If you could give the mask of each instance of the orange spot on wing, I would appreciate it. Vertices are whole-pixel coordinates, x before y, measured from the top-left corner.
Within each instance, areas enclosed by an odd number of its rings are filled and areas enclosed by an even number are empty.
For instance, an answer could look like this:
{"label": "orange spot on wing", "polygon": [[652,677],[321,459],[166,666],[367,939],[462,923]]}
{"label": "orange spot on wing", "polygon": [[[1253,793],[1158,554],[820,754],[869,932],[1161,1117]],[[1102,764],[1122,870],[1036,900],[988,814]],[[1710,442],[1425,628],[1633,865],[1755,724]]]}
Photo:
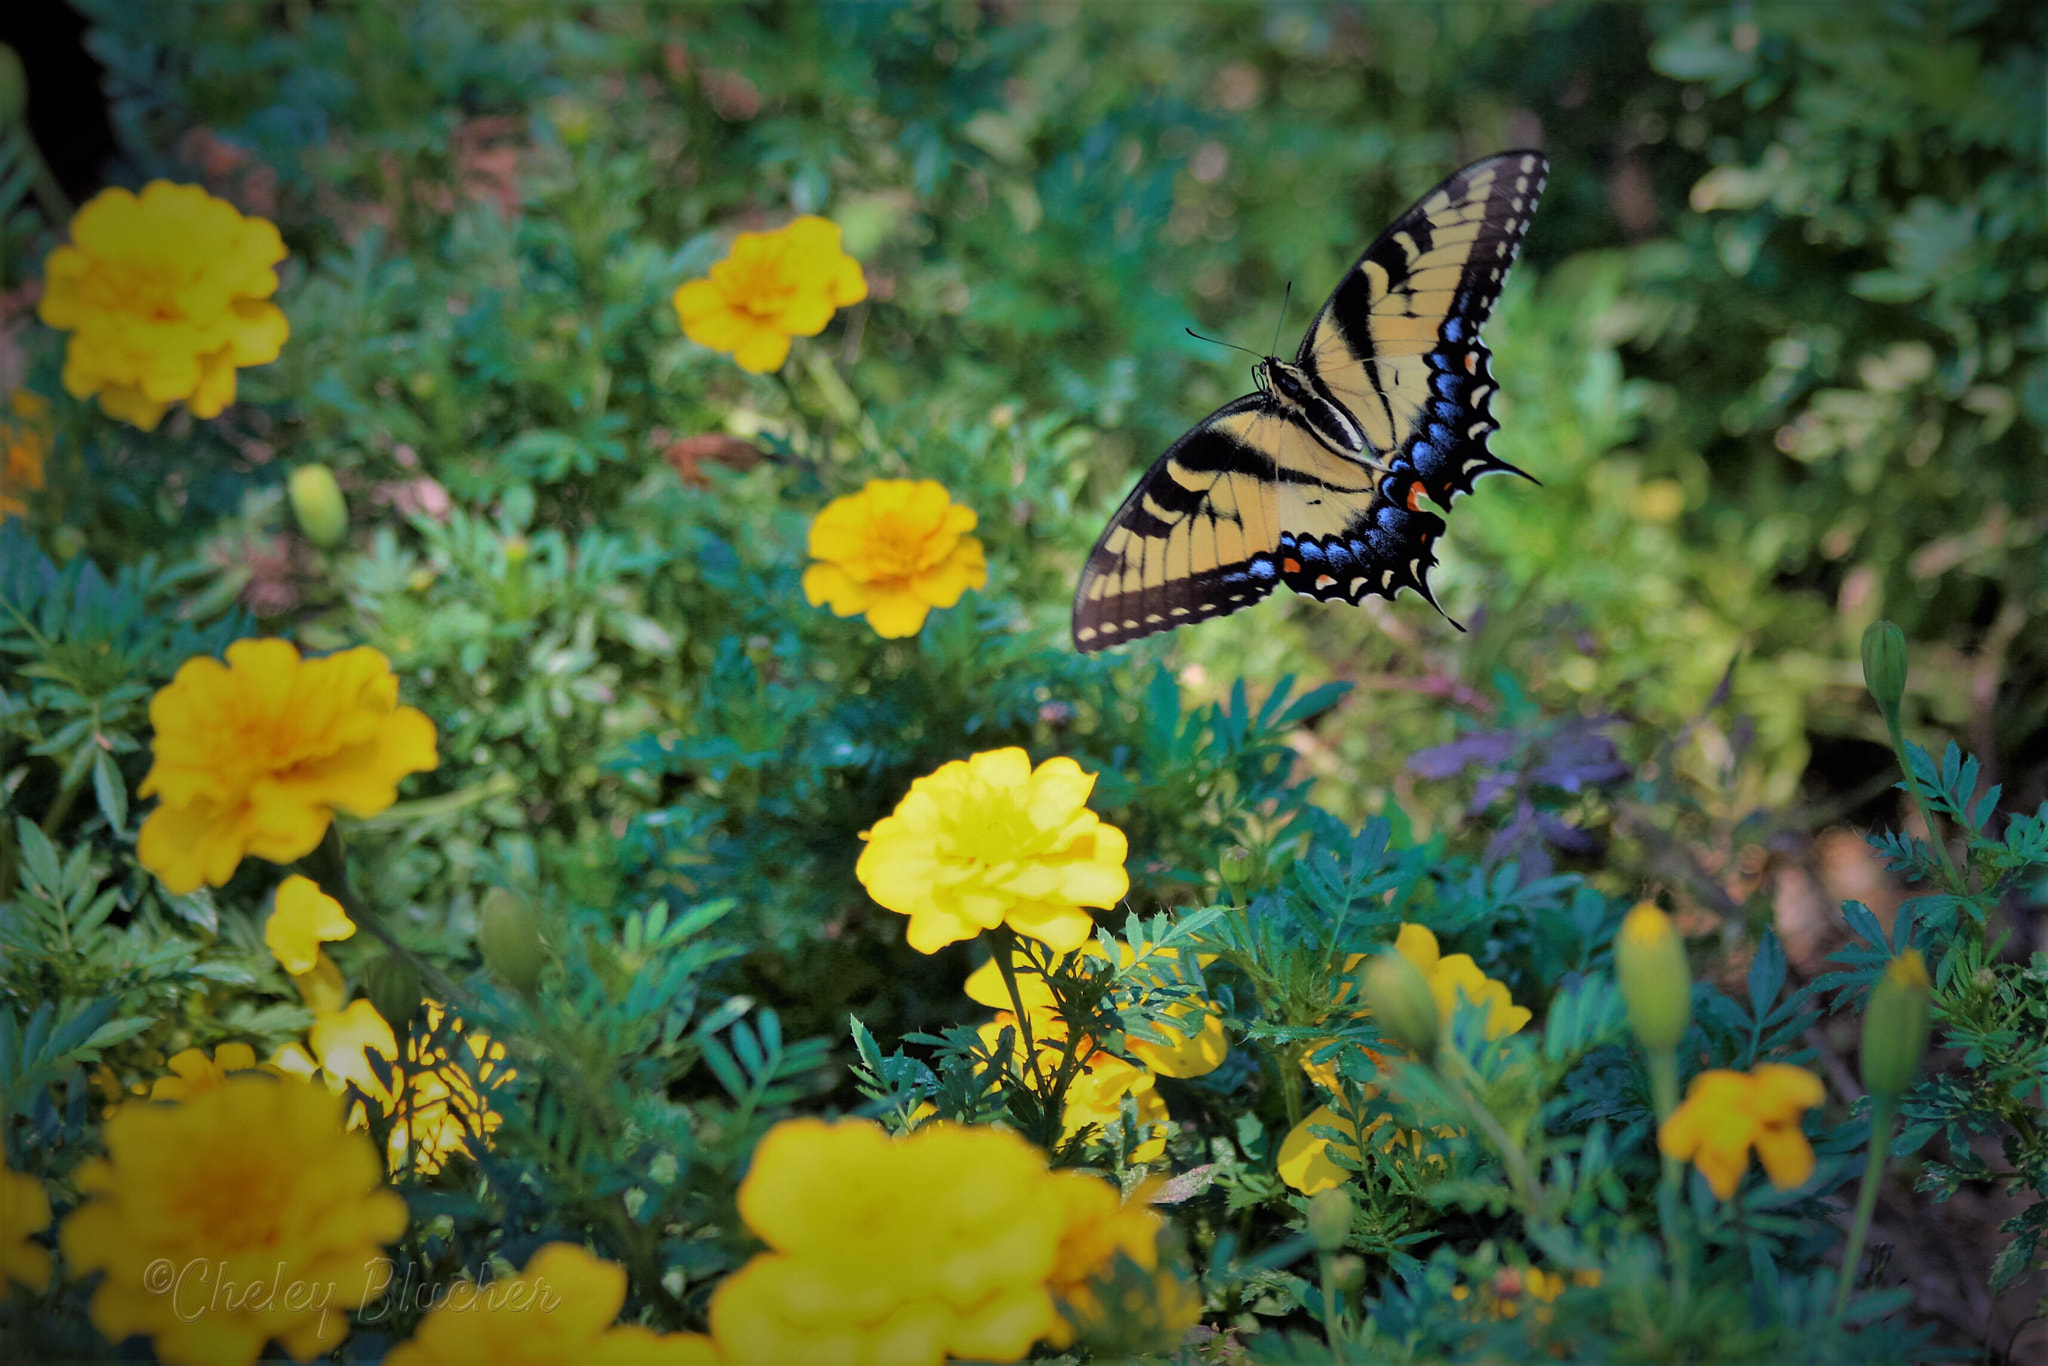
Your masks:
{"label": "orange spot on wing", "polygon": [[1406,501],[1407,508],[1412,511],[1420,511],[1425,491],[1419,482],[1409,489]]}
{"label": "orange spot on wing", "polygon": [[1282,567],[1284,572],[1290,574],[1300,573],[1302,567],[1300,562],[1290,557],[1282,560]]}

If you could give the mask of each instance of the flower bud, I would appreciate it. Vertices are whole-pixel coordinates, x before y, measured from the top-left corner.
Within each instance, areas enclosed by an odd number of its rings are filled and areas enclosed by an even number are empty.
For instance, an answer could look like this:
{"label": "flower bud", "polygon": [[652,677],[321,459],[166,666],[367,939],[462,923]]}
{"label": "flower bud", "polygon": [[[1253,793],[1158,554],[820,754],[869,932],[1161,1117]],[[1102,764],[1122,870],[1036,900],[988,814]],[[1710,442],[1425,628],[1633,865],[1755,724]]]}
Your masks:
{"label": "flower bud", "polygon": [[525,898],[505,888],[495,888],[486,894],[479,912],[477,942],[485,964],[501,981],[523,993],[533,992],[548,961],[548,953],[541,936],[537,916]]}
{"label": "flower bud", "polygon": [[396,1029],[402,1030],[421,1004],[423,995],[419,971],[409,957],[396,953],[386,953],[369,961],[362,970],[362,981],[367,997],[380,1016]]}
{"label": "flower bud", "polygon": [[1909,949],[1890,961],[1872,992],[1865,1011],[1861,1055],[1862,1078],[1867,1089],[1875,1095],[1897,1096],[1910,1086],[1918,1072],[1927,1045],[1930,1028],[1931,986],[1923,957],[1918,950]]}
{"label": "flower bud", "polygon": [[345,541],[348,531],[348,511],[346,501],[330,469],[323,464],[311,463],[293,470],[288,483],[289,499],[297,522],[308,540],[322,549],[332,549]]}
{"label": "flower bud", "polygon": [[1905,638],[1900,628],[1889,620],[1880,620],[1871,624],[1864,632],[1861,643],[1862,662],[1866,686],[1890,724],[1895,722],[1904,693],[1908,670]]}
{"label": "flower bud", "polygon": [[1362,1258],[1351,1254],[1336,1257],[1331,1264],[1333,1285],[1339,1293],[1347,1296],[1356,1291],[1363,1285],[1365,1277],[1365,1266]]}
{"label": "flower bud", "polygon": [[1674,1051],[1689,1025],[1691,1014],[1691,980],[1683,941],[1667,914],[1650,902],[1642,902],[1626,915],[1615,942],[1616,973],[1627,1007],[1630,1025],[1644,1048],[1654,1054]]}
{"label": "flower bud", "polygon": [[1252,872],[1253,860],[1250,852],[1239,846],[1232,846],[1221,854],[1218,863],[1219,874],[1226,885],[1234,888],[1243,885]]}
{"label": "flower bud", "polygon": [[1307,1215],[1307,1230],[1319,1251],[1326,1253],[1342,1251],[1350,1234],[1354,1205],[1347,1188],[1339,1186],[1320,1191],[1310,1200]]}
{"label": "flower bud", "polygon": [[5,43],[0,43],[0,129],[8,128],[22,120],[26,107],[28,89],[24,65],[15,50]]}
{"label": "flower bud", "polygon": [[1435,1056],[1440,1027],[1439,1008],[1428,984],[1415,965],[1399,953],[1390,950],[1377,954],[1358,979],[1360,998],[1365,1003],[1381,1033],[1427,1060]]}

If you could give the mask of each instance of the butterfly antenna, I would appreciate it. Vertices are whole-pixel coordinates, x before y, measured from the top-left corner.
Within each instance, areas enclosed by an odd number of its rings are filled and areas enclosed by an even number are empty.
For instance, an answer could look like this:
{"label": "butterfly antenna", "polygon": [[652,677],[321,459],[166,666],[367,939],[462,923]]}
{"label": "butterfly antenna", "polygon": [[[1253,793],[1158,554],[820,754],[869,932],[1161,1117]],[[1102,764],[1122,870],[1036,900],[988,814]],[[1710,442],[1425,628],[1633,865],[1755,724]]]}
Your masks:
{"label": "butterfly antenna", "polygon": [[1195,332],[1192,328],[1184,328],[1187,334],[1195,339],[1213,344],[1220,345],[1249,354],[1257,355],[1257,353],[1243,347],[1217,339],[1211,338]]}
{"label": "butterfly antenna", "polygon": [[1278,340],[1284,327],[1289,302],[1291,301],[1291,292],[1292,284],[1291,280],[1287,283],[1283,297],[1283,306],[1279,318],[1276,322],[1276,326],[1271,347],[1268,354],[1277,355]]}

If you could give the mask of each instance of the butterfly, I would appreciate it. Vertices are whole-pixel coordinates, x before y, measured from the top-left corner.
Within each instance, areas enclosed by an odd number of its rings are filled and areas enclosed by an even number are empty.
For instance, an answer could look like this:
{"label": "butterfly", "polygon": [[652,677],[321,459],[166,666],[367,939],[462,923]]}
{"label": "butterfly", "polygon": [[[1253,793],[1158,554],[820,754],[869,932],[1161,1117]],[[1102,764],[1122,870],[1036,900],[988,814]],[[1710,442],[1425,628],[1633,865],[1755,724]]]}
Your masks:
{"label": "butterfly", "polygon": [[1426,498],[1444,510],[1487,472],[1524,473],[1488,452],[1493,381],[1480,335],[1520,247],[1548,172],[1545,156],[1525,149],[1490,156],[1456,171],[1398,217],[1360,257],[1318,312],[1292,363],[1267,355],[1252,370],[1258,391],[1223,406],[1170,446],[1148,470],[1111,519],[1083,567],[1071,624],[1077,650],[1088,652],[1252,606],[1280,583],[1317,600],[1353,602],[1412,589],[1435,606],[1426,578],[1446,522],[1423,505]]}

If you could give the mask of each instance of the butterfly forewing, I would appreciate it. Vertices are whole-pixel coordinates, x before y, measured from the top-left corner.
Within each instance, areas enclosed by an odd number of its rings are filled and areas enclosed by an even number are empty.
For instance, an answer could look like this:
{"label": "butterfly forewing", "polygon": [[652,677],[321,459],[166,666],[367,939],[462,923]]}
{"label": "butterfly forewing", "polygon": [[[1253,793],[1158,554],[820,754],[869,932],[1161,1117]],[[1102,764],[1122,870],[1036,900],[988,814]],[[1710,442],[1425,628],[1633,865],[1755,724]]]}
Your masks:
{"label": "butterfly forewing", "polygon": [[1431,499],[1445,507],[1484,473],[1516,470],[1491,455],[1485,438],[1495,427],[1488,408],[1495,388],[1480,335],[1515,259],[1547,176],[1547,161],[1539,152],[1515,151],[1486,158],[1453,174],[1398,218],[1360,258],[1319,312],[1304,341],[1298,363],[1313,372],[1358,419],[1374,451],[1396,471],[1410,471]]}

